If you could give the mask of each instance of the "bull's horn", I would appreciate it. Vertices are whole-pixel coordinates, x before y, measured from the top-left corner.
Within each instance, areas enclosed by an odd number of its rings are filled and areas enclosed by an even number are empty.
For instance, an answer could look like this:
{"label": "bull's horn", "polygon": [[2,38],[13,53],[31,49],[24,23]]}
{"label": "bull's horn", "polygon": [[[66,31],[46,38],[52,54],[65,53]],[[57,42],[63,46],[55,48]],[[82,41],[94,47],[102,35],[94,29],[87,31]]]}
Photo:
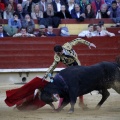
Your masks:
{"label": "bull's horn", "polygon": [[34,94],[34,98],[35,98],[37,94],[40,100],[41,91],[39,89],[35,89]]}

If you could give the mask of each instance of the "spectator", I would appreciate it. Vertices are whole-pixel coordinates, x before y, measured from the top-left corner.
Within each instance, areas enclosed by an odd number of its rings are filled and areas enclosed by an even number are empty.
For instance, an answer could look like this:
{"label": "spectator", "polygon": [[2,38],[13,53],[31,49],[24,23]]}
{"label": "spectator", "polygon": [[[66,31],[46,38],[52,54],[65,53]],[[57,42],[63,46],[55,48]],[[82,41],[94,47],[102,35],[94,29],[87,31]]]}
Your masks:
{"label": "spectator", "polygon": [[0,11],[0,19],[3,19],[3,13],[4,12]]}
{"label": "spectator", "polygon": [[52,3],[53,0],[46,0],[47,3]]}
{"label": "spectator", "polygon": [[63,0],[55,0],[51,3],[53,4],[53,8],[55,12],[59,12],[61,9],[61,5],[65,5],[65,4]]}
{"label": "spectator", "polygon": [[5,4],[0,0],[0,11],[4,11],[5,9]]}
{"label": "spectator", "polygon": [[0,0],[0,19],[4,18],[3,17],[3,12],[5,9],[5,4]]}
{"label": "spectator", "polygon": [[120,27],[120,22],[118,22],[117,24],[116,22],[116,27]]}
{"label": "spectator", "polygon": [[16,34],[12,36],[14,37],[36,37],[34,36],[36,35],[32,34],[27,33],[27,32],[26,28],[22,27],[20,33],[16,33]]}
{"label": "spectator", "polygon": [[22,4],[17,4],[17,12],[19,19],[23,20],[25,16],[26,13],[23,9]]}
{"label": "spectator", "polygon": [[3,3],[4,5],[4,10],[6,5],[7,5],[7,1],[9,0],[0,0],[0,3]]}
{"label": "spectator", "polygon": [[101,8],[98,12],[97,10],[96,19],[106,18],[109,18],[108,11],[108,7],[106,3],[101,5]]}
{"label": "spectator", "polygon": [[88,26],[88,30],[85,30],[79,33],[78,36],[81,37],[89,37],[87,38],[95,36],[94,31],[94,25],[93,24],[89,24]]}
{"label": "spectator", "polygon": [[34,34],[34,30],[36,30],[31,26],[29,26],[26,28],[28,33],[33,34]]}
{"label": "spectator", "polygon": [[95,14],[96,15],[99,10],[100,12],[101,6],[101,5],[105,3],[104,0],[93,0],[91,4]]}
{"label": "spectator", "polygon": [[1,24],[0,26],[0,38],[4,37],[8,37],[8,34],[3,30],[3,26]]}
{"label": "spectator", "polygon": [[82,10],[78,4],[75,4],[74,8],[75,9],[71,10],[71,14],[72,18],[77,19],[81,17],[81,15],[84,19],[85,18],[85,14]]}
{"label": "spectator", "polygon": [[104,25],[104,21],[102,20],[101,19],[98,23],[100,26],[101,24],[102,30],[106,30],[106,27]]}
{"label": "spectator", "polygon": [[46,37],[47,35],[45,31],[45,26],[44,25],[40,25],[39,32],[35,35],[38,37]]}
{"label": "spectator", "polygon": [[95,36],[111,36],[109,37],[115,36],[115,34],[107,31],[108,30],[103,30],[102,27],[103,26],[99,24],[97,25],[96,26],[96,31],[94,31]]}
{"label": "spectator", "polygon": [[[23,3],[21,2],[25,0],[14,0],[16,4],[21,3],[19,4]],[[4,1],[5,4],[7,5],[9,2],[9,0],[1,0]]]}
{"label": "spectator", "polygon": [[55,28],[57,28],[59,26],[60,22],[61,19],[58,17],[57,18],[57,14],[54,12],[52,4],[48,4],[47,7],[47,11],[43,13],[44,18],[43,16],[44,20],[43,18],[39,23],[45,25],[46,27],[50,25],[51,25]]}
{"label": "spectator", "polygon": [[13,18],[10,18],[8,21],[8,25],[12,27],[14,27],[20,29],[21,27],[21,22],[19,18],[18,19],[18,14],[17,13],[13,13]]}
{"label": "spectator", "polygon": [[105,0],[106,5],[107,3],[108,9],[110,7],[113,0]]}
{"label": "spectator", "polygon": [[117,18],[114,26],[113,24],[111,27],[120,27],[120,18]]}
{"label": "spectator", "polygon": [[85,11],[85,7],[86,9],[87,4],[89,4],[89,0],[76,0],[76,3],[79,4],[83,11],[84,13]]}
{"label": "spectator", "polygon": [[47,5],[48,3],[44,0],[40,0],[39,4],[40,8],[41,11],[44,12],[47,10]]}
{"label": "spectator", "polygon": [[3,13],[3,18],[6,19],[13,18],[13,15],[14,11],[11,5],[12,4],[8,4],[5,11]]}
{"label": "spectator", "polygon": [[112,4],[107,13],[109,16],[110,14],[110,18],[115,18],[120,17],[120,7],[117,6],[117,2],[116,1],[112,1]]}
{"label": "spectator", "polygon": [[101,7],[101,18],[109,18],[109,16],[107,12],[108,12],[108,6],[105,2],[105,4],[102,4]]}
{"label": "spectator", "polygon": [[31,14],[32,19],[38,19],[43,18],[43,13],[40,9],[39,4],[35,4],[37,5],[34,5],[33,12]]}
{"label": "spectator", "polygon": [[17,5],[18,3],[23,4],[21,3],[25,0],[16,0]]}
{"label": "spectator", "polygon": [[91,4],[87,4],[85,10],[85,14],[86,18],[95,18],[95,14],[92,8]]}
{"label": "spectator", "polygon": [[48,26],[47,31],[47,36],[55,36],[57,35],[53,33],[53,27],[52,26]]}
{"label": "spectator", "polygon": [[65,37],[70,36],[69,30],[67,26],[64,26],[60,28],[60,36],[61,36]]}
{"label": "spectator", "polygon": [[37,2],[38,4],[40,0],[33,0],[33,1],[36,5]]}
{"label": "spectator", "polygon": [[22,7],[24,12],[27,13],[31,14],[32,10],[32,5],[33,1],[32,3],[33,0],[27,0],[22,2]]}
{"label": "spectator", "polygon": [[52,4],[48,4],[47,7],[46,13],[45,11],[43,15],[44,17],[45,18],[57,16],[56,15],[55,11],[54,13],[53,5]]}
{"label": "spectator", "polygon": [[33,20],[31,19],[29,14],[27,14],[26,13],[25,18],[26,19],[22,20],[22,27],[29,28],[27,27],[31,27],[33,30],[35,28],[35,24]]}
{"label": "spectator", "polygon": [[119,6],[120,8],[120,0],[116,0],[118,8]]}
{"label": "spectator", "polygon": [[69,11],[66,10],[65,5],[61,5],[61,9],[60,12],[57,12],[57,16],[62,19],[71,18],[71,16],[69,12]]}
{"label": "spectator", "polygon": [[68,3],[68,10],[70,13],[71,15],[71,10],[74,9],[75,1],[76,0],[69,0]]}
{"label": "spectator", "polygon": [[17,9],[17,5],[15,1],[14,3],[14,0],[9,0],[8,3],[9,5],[10,3],[14,11]]}

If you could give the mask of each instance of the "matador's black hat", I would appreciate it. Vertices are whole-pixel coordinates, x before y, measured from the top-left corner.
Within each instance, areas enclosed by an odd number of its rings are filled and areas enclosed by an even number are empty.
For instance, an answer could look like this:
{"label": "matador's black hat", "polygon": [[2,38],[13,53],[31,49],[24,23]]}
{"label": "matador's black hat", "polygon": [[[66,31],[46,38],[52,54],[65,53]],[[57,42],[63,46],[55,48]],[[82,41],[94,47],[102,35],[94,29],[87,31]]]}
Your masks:
{"label": "matador's black hat", "polygon": [[62,52],[63,49],[61,45],[57,45],[54,47],[54,51],[57,52]]}

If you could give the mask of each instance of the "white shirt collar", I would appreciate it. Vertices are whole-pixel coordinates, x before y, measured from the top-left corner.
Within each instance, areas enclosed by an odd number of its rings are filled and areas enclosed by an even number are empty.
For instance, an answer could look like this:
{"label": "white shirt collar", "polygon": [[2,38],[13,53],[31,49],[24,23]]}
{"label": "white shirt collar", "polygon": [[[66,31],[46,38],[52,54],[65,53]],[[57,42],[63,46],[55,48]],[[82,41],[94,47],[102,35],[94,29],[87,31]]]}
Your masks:
{"label": "white shirt collar", "polygon": [[3,37],[3,33],[0,33],[0,37]]}
{"label": "white shirt collar", "polygon": [[61,5],[59,1],[57,4],[56,2],[57,6],[57,11],[58,13],[61,9]]}

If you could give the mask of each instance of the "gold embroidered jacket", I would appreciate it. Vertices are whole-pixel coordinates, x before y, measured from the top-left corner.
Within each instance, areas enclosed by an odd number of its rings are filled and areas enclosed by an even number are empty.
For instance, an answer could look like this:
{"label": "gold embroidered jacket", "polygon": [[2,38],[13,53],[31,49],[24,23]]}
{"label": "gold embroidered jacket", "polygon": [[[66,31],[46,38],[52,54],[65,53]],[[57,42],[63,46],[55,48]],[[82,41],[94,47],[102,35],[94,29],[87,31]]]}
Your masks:
{"label": "gold embroidered jacket", "polygon": [[52,64],[47,71],[45,75],[46,78],[48,75],[48,73],[52,73],[52,72],[56,67],[59,62],[61,62],[65,64],[67,66],[81,65],[80,60],[79,62],[78,57],[75,51],[76,50],[74,50],[71,48],[79,43],[85,44],[85,45],[89,46],[90,44],[91,43],[85,40],[80,38],[77,38],[75,39],[70,42],[65,43],[62,47],[63,49],[63,54],[60,56],[59,57],[56,53],[54,56],[54,60]]}

